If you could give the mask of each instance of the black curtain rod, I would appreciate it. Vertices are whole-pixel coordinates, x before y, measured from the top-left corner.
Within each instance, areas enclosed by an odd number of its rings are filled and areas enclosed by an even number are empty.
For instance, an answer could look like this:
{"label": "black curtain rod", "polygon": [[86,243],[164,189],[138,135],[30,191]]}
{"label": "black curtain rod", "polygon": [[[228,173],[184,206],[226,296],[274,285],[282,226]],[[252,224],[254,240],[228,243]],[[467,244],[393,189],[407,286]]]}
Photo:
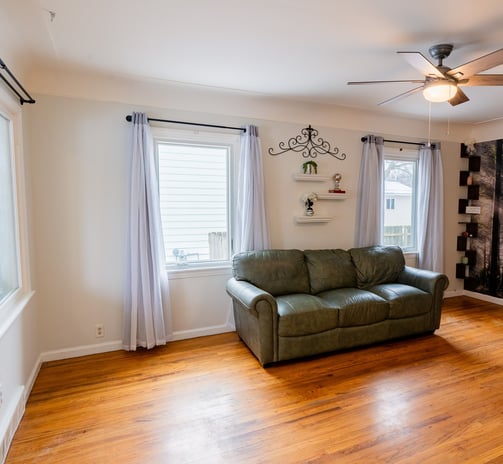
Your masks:
{"label": "black curtain rod", "polygon": [[12,73],[7,66],[4,61],[0,58],[0,69],[6,72],[9,77],[25,95],[27,98],[20,94],[20,92],[16,89],[12,83],[8,81],[4,75],[0,73],[0,77],[3,81],[19,99],[20,104],[28,103],[32,104],[36,102],[20,83]]}
{"label": "black curtain rod", "polygon": [[[393,140],[383,139],[384,142],[392,143],[405,144],[422,146],[426,146],[427,144],[428,143],[420,142],[415,142],[405,141]],[[367,141],[367,137],[362,137],[361,140],[362,142],[366,142]],[[432,144],[433,147],[436,144]]]}
{"label": "black curtain rod", "polygon": [[[148,121],[152,121],[168,123],[180,124],[198,126],[216,128],[224,129],[237,130],[244,132],[246,132],[246,128],[244,128],[229,126],[217,125],[201,123],[185,122],[186,121],[169,120],[152,118],[148,118]],[[132,120],[132,115],[127,115],[125,119],[129,122],[133,121]]]}

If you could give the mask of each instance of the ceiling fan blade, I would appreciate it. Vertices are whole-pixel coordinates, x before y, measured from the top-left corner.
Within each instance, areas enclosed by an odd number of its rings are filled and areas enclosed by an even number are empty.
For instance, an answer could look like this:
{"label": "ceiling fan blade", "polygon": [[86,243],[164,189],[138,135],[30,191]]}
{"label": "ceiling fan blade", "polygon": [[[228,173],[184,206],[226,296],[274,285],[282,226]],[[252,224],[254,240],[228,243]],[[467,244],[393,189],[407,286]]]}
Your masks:
{"label": "ceiling fan blade", "polygon": [[401,55],[406,61],[416,69],[426,76],[433,76],[441,78],[445,77],[443,73],[438,70],[426,57],[419,52],[408,52],[398,51],[397,53]]}
{"label": "ceiling fan blade", "polygon": [[353,81],[347,82],[347,85],[362,85],[372,84],[393,83],[424,83],[424,80],[384,80],[382,81]]}
{"label": "ceiling fan blade", "polygon": [[458,89],[455,95],[449,101],[449,103],[453,106],[455,106],[465,102],[469,101],[469,99],[463,91],[459,88]]}
{"label": "ceiling fan blade", "polygon": [[503,48],[483,56],[450,70],[447,74],[459,80],[469,78],[478,73],[495,67],[499,65],[503,64]]}
{"label": "ceiling fan blade", "polygon": [[503,86],[503,75],[499,74],[478,74],[472,76],[464,82],[462,81],[458,82],[458,85],[467,86]]}
{"label": "ceiling fan blade", "polygon": [[420,87],[415,88],[403,93],[391,98],[379,103],[378,105],[384,105],[398,100],[418,92],[422,90],[424,87],[424,85],[418,86]]}

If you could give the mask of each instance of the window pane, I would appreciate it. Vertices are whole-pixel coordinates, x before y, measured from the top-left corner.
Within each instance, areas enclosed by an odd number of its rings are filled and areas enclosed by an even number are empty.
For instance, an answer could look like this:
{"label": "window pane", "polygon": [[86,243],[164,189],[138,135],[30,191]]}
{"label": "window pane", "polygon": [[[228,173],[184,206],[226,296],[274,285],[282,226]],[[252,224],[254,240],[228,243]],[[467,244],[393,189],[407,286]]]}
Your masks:
{"label": "window pane", "polygon": [[225,261],[229,260],[228,222],[228,185],[229,147],[188,144],[158,143],[160,201],[166,260],[167,264],[184,264],[213,261]]}
{"label": "window pane", "polygon": [[0,258],[0,302],[19,287],[17,252],[14,199],[12,163],[10,136],[10,124],[8,120],[0,115]]}
{"label": "window pane", "polygon": [[403,248],[408,249],[415,248],[415,204],[416,170],[417,162],[413,160],[403,160],[387,159],[385,162],[385,202],[386,206],[384,214],[384,245],[397,245]]}

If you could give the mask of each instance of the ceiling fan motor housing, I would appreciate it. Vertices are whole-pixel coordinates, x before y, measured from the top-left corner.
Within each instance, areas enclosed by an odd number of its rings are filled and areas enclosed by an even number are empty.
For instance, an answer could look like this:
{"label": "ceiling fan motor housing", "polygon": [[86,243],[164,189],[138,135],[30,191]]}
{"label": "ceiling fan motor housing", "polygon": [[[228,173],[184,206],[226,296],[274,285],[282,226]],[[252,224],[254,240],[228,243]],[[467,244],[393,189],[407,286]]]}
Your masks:
{"label": "ceiling fan motor housing", "polygon": [[429,52],[432,57],[432,58],[437,59],[439,63],[438,66],[442,66],[442,61],[449,56],[453,49],[453,45],[451,44],[437,44],[429,48]]}

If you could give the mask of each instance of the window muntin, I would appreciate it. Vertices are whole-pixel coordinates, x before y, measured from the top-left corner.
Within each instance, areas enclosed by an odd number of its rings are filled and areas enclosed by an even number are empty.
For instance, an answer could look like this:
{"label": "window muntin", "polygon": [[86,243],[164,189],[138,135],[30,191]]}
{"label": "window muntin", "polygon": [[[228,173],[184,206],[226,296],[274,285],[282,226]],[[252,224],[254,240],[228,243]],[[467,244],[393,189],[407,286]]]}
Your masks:
{"label": "window muntin", "polygon": [[385,184],[384,188],[385,202],[384,216],[383,220],[384,240],[384,245],[398,245],[405,251],[415,251],[417,247],[416,218],[417,184],[418,154],[411,151],[395,153],[388,151],[385,155]]}
{"label": "window muntin", "polygon": [[197,268],[212,266],[229,265],[232,248],[232,213],[235,164],[234,160],[239,150],[239,135],[226,133],[174,130],[153,128],[158,166],[161,216],[166,262],[168,268],[184,267]]}
{"label": "window muntin", "polygon": [[19,259],[17,233],[16,210],[15,205],[16,203],[15,192],[12,144],[11,123],[7,118],[0,114],[0,257],[0,304],[4,301],[14,292],[18,289],[20,284],[19,271]]}

